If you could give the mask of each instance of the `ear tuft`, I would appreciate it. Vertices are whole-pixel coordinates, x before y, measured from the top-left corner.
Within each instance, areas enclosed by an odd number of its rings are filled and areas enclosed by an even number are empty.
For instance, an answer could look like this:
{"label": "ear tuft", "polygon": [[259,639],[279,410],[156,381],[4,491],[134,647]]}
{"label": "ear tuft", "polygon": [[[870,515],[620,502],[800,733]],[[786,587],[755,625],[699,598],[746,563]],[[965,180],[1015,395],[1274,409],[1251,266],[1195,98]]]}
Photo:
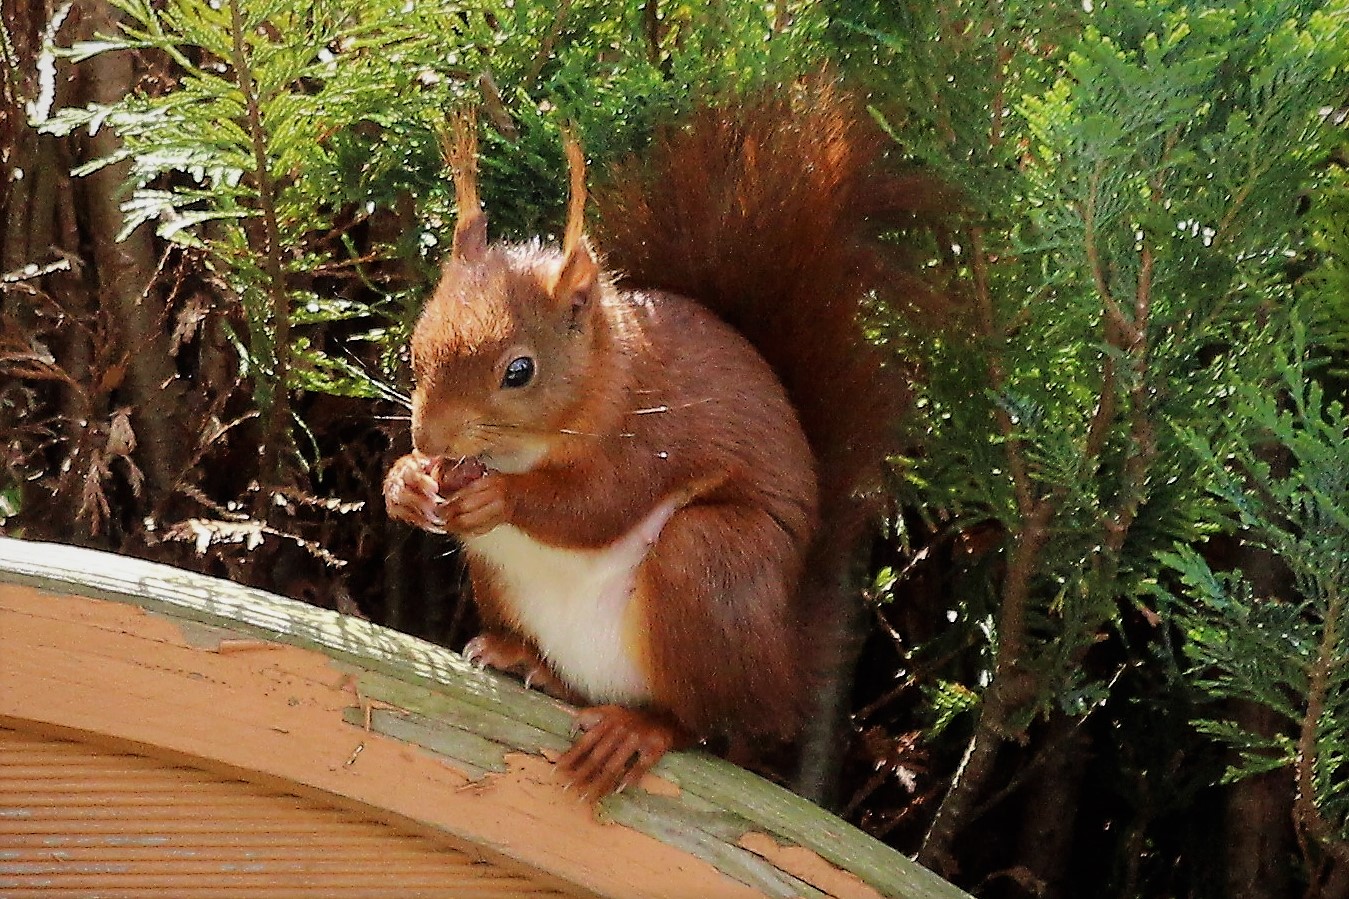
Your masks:
{"label": "ear tuft", "polygon": [[583,238],[585,211],[587,196],[584,154],[580,145],[570,128],[563,128],[563,143],[569,171],[569,196],[567,220],[563,243],[563,251],[570,256]]}
{"label": "ear tuft", "polygon": [[458,216],[454,233],[452,255],[456,259],[471,261],[481,259],[487,248],[486,217],[481,208],[477,186],[477,131],[476,108],[470,105],[461,109],[451,117],[448,127],[438,129],[443,156],[453,175]]}

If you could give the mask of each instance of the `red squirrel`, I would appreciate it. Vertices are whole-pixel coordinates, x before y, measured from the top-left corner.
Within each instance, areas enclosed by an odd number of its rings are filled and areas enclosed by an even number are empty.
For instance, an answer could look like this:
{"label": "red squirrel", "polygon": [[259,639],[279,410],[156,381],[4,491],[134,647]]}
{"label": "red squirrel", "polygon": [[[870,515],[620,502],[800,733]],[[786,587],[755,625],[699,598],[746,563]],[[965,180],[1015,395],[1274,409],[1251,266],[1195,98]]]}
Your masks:
{"label": "red squirrel", "polygon": [[908,283],[888,272],[871,231],[923,204],[904,183],[882,173],[876,163],[882,144],[855,102],[823,75],[766,95],[706,109],[658,136],[644,159],[618,166],[597,196],[599,254],[583,234],[587,187],[579,150],[570,144],[571,200],[563,245],[490,243],[476,188],[474,127],[461,122],[452,155],[459,212],[451,255],[411,338],[413,451],[393,464],[383,488],[391,517],[461,539],[484,632],[465,647],[470,660],[522,675],[532,685],[579,705],[577,740],[557,762],[562,776],[591,799],[637,782],[665,752],[705,738],[791,739],[808,711],[814,621],[831,586],[806,569],[844,552],[873,508],[860,495],[878,483],[901,390],[863,334],[858,312],[868,297]]}

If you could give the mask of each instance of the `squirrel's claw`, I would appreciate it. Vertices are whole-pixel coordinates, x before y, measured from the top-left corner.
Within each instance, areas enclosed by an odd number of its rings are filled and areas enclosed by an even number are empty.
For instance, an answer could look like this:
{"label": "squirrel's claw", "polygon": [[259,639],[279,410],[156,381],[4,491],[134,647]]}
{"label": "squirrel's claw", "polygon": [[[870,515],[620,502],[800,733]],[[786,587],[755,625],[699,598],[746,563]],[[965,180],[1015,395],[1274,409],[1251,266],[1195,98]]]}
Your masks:
{"label": "squirrel's claw", "polygon": [[469,641],[465,646],[462,654],[465,660],[476,669],[481,670],[485,669],[486,663],[483,657],[483,648],[482,646],[483,636],[479,636]]}
{"label": "squirrel's claw", "polygon": [[526,687],[538,690],[566,702],[575,702],[578,697],[543,660],[532,646],[520,640],[498,633],[482,633],[466,644],[462,653],[466,661],[480,669],[487,667],[523,678]]}
{"label": "squirrel's claw", "polygon": [[457,491],[448,499],[446,508],[440,513],[442,525],[452,532],[467,537],[479,536],[508,521],[509,509],[503,475],[491,474],[471,482]]}
{"label": "squirrel's claw", "polygon": [[608,705],[589,708],[577,713],[576,726],[581,733],[572,746],[557,762],[558,770],[568,787],[576,787],[583,798],[596,801],[613,792],[619,792],[640,781],[668,750],[691,743],[687,730],[670,718],[658,713]]}
{"label": "squirrel's claw", "polygon": [[452,463],[447,460],[429,457],[415,450],[395,462],[385,479],[383,490],[388,514],[393,518],[433,533],[475,536],[487,532],[505,520],[507,506],[501,483],[495,478],[484,478],[485,469],[477,459],[465,459]]}
{"label": "squirrel's claw", "polygon": [[394,463],[384,481],[383,490],[387,512],[390,517],[429,531],[445,533],[445,523],[442,509],[446,501],[440,496],[437,482],[431,473],[432,459],[414,451],[402,457]]}

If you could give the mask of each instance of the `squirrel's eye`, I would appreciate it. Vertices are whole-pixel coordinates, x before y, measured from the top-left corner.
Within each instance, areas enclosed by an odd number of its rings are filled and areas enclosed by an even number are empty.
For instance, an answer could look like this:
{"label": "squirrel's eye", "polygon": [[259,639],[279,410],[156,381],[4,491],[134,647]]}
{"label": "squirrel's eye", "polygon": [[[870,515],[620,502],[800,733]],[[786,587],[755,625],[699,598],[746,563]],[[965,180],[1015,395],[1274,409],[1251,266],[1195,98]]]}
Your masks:
{"label": "squirrel's eye", "polygon": [[507,366],[502,381],[502,386],[508,388],[517,388],[525,386],[531,382],[535,372],[535,364],[532,358],[525,356],[514,358]]}

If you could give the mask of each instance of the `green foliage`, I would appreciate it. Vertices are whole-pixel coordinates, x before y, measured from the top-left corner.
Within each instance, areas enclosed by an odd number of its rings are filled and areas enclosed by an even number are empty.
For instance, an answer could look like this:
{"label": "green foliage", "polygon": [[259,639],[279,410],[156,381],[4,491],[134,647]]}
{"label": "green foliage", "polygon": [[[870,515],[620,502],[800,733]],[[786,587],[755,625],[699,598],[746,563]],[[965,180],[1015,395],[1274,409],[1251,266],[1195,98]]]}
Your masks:
{"label": "green foliage", "polygon": [[[1208,718],[1199,722],[1205,731],[1237,747],[1241,759],[1227,774],[1234,779],[1285,766],[1296,768],[1299,784],[1313,787],[1298,821],[1315,838],[1349,847],[1349,792],[1342,767],[1349,748],[1349,565],[1349,419],[1342,404],[1327,401],[1307,362],[1304,336],[1299,332],[1290,353],[1279,360],[1279,390],[1242,389],[1235,399],[1232,426],[1212,440],[1190,431],[1188,437],[1231,517],[1231,525],[1246,540],[1277,558],[1290,575],[1286,592],[1265,596],[1238,572],[1215,572],[1194,547],[1181,547],[1163,557],[1178,573],[1183,587],[1170,609],[1185,635],[1184,650],[1191,663],[1193,683],[1208,697],[1240,699],[1269,708],[1287,723],[1289,736],[1267,738],[1243,730],[1235,720]],[[1326,823],[1322,827],[1310,823],[1312,816]]]}
{"label": "green foliage", "polygon": [[[943,855],[942,814],[958,822],[990,773],[996,745],[1025,735],[1035,719],[1081,718],[1108,706],[1119,667],[1091,663],[1101,642],[1114,641],[1138,665],[1156,665],[1152,652],[1125,639],[1125,621],[1139,617],[1164,625],[1151,597],[1164,560],[1223,528],[1223,510],[1240,492],[1214,493],[1221,472],[1194,462],[1195,440],[1216,438],[1243,409],[1236,396],[1269,395],[1289,341],[1286,315],[1295,289],[1290,263],[1310,248],[1298,201],[1321,181],[1324,161],[1343,140],[1325,114],[1349,92],[1349,9],[1342,1],[1218,4],[1186,0],[1059,5],[971,0],[928,7],[841,1],[831,4],[833,39],[873,88],[874,114],[886,123],[905,156],[963,188],[965,223],[932,248],[932,266],[969,305],[970,334],[933,335],[898,323],[890,338],[929,379],[921,386],[912,423],[921,452],[903,467],[913,505],[927,509],[943,534],[993,528],[1004,535],[1000,565],[980,569],[1000,596],[983,661],[962,682],[981,697],[971,750],[928,840],[934,862]],[[932,693],[934,718],[947,725],[954,708],[947,688]],[[975,643],[984,640],[976,617],[960,618]],[[1262,633],[1273,622],[1241,624]]]}
{"label": "green foliage", "polygon": [[5,482],[0,490],[0,526],[4,526],[10,518],[18,516],[21,510],[21,493],[18,485]]}
{"label": "green foliage", "polygon": [[933,736],[940,735],[954,721],[977,707],[978,695],[963,684],[947,681],[939,681],[925,691],[925,697],[932,710],[934,718],[930,731]]}
{"label": "green foliage", "polygon": [[1214,530],[1214,505],[1207,493],[1209,474],[1191,463],[1180,429],[1212,430],[1230,413],[1226,398],[1236,386],[1264,381],[1278,330],[1262,323],[1287,303],[1286,258],[1301,247],[1296,199],[1329,148],[1321,110],[1345,92],[1343,20],[1322,3],[1219,5],[1176,2],[1101,4],[1091,13],[1019,4],[963,4],[895,23],[843,21],[841,28],[878,37],[871,59],[913,59],[889,77],[895,91],[952,101],[878,111],[916,158],[969,184],[970,225],[943,251],[956,287],[971,296],[978,335],[971,341],[900,333],[921,369],[935,373],[918,401],[924,451],[909,467],[922,503],[954,512],[953,527],[991,519],[1004,524],[1012,547],[1036,503],[1051,503],[1053,537],[1035,563],[1031,630],[1038,636],[1021,663],[1041,673],[1046,710],[1080,687],[1082,654],[1116,616],[1116,599],[1139,595],[1157,569],[1157,554]]}
{"label": "green foliage", "polygon": [[[1309,229],[1316,267],[1304,281],[1304,307],[1323,344],[1336,355],[1331,364],[1337,375],[1342,378],[1349,373],[1349,154],[1349,140],[1342,142],[1318,188],[1311,196]],[[1338,110],[1334,113],[1343,128],[1345,112]]]}
{"label": "green foliage", "polygon": [[[203,252],[221,283],[238,299],[240,334],[235,343],[264,417],[280,391],[300,389],[354,396],[393,396],[400,349],[454,221],[453,192],[439,157],[436,129],[455,106],[478,101],[490,123],[482,169],[483,193],[496,231],[517,238],[553,229],[565,200],[559,128],[573,122],[594,162],[602,164],[641,146],[657,123],[704,97],[751,81],[799,72],[807,60],[808,15],[795,27],[776,34],[771,9],[759,3],[669,5],[654,39],[635,6],[618,15],[604,3],[379,2],[356,7],[331,0],[113,1],[124,16],[120,32],[70,47],[73,60],[125,50],[157,50],[173,63],[171,80],[112,104],[61,110],[40,124],[50,134],[113,127],[123,144],[116,155],[78,168],[80,175],[117,162],[129,167],[123,236],[146,224],[162,239]],[[379,372],[352,363],[358,349],[332,345],[332,329],[375,346]]]}
{"label": "green foliage", "polygon": [[[122,33],[72,47],[73,59],[130,49],[156,49],[175,62],[179,75],[169,91],[132,94],[114,105],[62,110],[42,125],[45,130],[59,134],[77,128],[114,127],[123,146],[116,156],[82,166],[77,175],[125,159],[130,171],[122,236],[147,223],[165,240],[205,252],[221,283],[238,298],[243,332],[237,341],[243,373],[253,378],[255,400],[266,415],[280,390],[326,386],[313,372],[338,371],[341,393],[359,389],[362,381],[311,346],[304,366],[291,367],[290,323],[321,324],[378,314],[400,321],[400,298],[386,286],[367,302],[323,298],[303,287],[334,269],[350,268],[359,275],[398,248],[378,245],[363,256],[345,235],[392,202],[404,172],[414,160],[435,166],[434,120],[450,98],[422,61],[433,56],[433,35],[418,27],[414,13],[390,23],[372,10],[363,15],[335,2],[212,3],[184,0],[160,8],[142,0],[124,0]],[[390,123],[387,110],[399,106],[403,120]]]}

